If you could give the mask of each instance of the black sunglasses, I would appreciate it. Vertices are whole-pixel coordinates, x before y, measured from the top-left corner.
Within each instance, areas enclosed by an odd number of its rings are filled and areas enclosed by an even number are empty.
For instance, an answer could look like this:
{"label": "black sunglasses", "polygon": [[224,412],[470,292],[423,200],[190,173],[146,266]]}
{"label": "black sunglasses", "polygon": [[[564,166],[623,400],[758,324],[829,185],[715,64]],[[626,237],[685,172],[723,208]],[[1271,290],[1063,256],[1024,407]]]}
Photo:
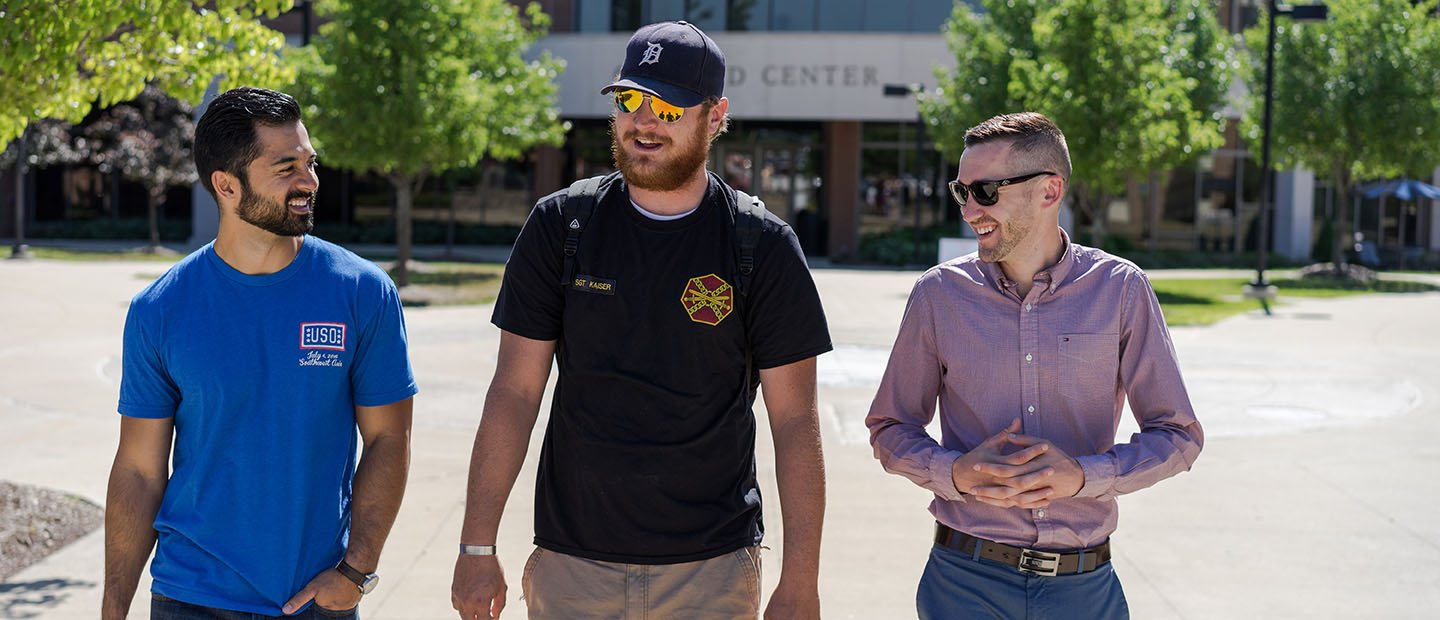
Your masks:
{"label": "black sunglasses", "polygon": [[953,198],[961,207],[965,206],[972,194],[979,205],[986,206],[992,206],[997,203],[999,196],[998,192],[1000,188],[1009,185],[1021,183],[1043,175],[1056,175],[1056,173],[1046,171],[1042,171],[1001,180],[985,181],[978,181],[967,185],[957,180],[949,181],[948,186]]}

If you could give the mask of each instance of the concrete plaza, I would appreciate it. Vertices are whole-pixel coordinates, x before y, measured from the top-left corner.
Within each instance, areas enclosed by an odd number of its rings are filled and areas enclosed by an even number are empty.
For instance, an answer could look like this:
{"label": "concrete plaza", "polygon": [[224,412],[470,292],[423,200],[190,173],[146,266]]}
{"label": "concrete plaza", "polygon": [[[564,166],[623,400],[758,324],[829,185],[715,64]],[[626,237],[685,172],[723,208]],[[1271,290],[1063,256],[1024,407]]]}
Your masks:
{"label": "concrete plaza", "polygon": [[[1291,301],[1267,318],[1254,311],[1210,327],[1176,328],[1172,332],[1208,442],[1193,471],[1121,500],[1121,526],[1114,538],[1115,561],[1136,618],[1420,618],[1440,605],[1440,368],[1440,293]],[[0,261],[0,479],[61,489],[102,504],[118,432],[116,408],[122,323],[129,298],[168,266],[161,262]],[[829,488],[820,591],[825,618],[914,618],[914,589],[933,535],[926,491],[881,470],[867,444],[863,421],[916,272],[816,269],[837,350],[820,358],[820,394]],[[366,619],[453,618],[448,591],[463,507],[467,461],[483,395],[494,368],[498,331],[488,323],[490,306],[407,309],[415,372],[422,391],[416,401],[412,468],[407,496],[379,568],[382,584],[361,606]],[[0,584],[0,618],[95,618],[99,611],[104,535],[97,531]],[[511,498],[498,540],[511,588],[506,618],[525,617],[517,583],[530,548],[531,494],[543,414],[525,468]],[[762,422],[759,452],[769,527],[763,568],[767,591],[775,586],[784,547],[769,438]],[[148,617],[145,579],[131,617]],[[1155,272],[1156,279],[1190,274]]]}

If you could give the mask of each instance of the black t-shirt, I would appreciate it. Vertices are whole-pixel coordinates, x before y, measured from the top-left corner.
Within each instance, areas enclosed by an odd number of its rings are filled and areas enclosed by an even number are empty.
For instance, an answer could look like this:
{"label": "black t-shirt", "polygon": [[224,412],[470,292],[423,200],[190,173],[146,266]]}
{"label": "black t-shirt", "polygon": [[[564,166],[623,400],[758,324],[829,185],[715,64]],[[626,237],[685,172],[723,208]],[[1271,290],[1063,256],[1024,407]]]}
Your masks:
{"label": "black t-shirt", "polygon": [[[492,320],[499,328],[534,340],[557,340],[558,381],[540,459],[536,487],[535,544],[546,549],[597,560],[644,564],[668,564],[706,559],[760,542],[763,529],[754,454],[755,420],[751,410],[759,371],[818,356],[832,348],[819,297],[795,235],[786,223],[768,214],[754,256],[755,270],[745,298],[736,292],[736,232],[725,189],[712,174],[706,196],[696,211],[674,221],[654,221],[635,211],[621,178],[603,187],[581,238],[571,284],[562,287],[565,190],[544,198],[536,206],[522,230],[507,266]],[[750,393],[743,396],[747,334],[754,360]]]}

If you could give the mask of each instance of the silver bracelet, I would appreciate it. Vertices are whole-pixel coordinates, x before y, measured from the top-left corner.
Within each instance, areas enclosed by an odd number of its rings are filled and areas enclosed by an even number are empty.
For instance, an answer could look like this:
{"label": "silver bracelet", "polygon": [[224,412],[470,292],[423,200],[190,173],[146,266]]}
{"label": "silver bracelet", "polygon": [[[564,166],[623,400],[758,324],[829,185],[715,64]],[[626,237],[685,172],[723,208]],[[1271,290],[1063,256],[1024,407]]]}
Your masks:
{"label": "silver bracelet", "polygon": [[470,545],[461,543],[459,547],[459,555],[484,556],[492,556],[496,555],[496,545]]}

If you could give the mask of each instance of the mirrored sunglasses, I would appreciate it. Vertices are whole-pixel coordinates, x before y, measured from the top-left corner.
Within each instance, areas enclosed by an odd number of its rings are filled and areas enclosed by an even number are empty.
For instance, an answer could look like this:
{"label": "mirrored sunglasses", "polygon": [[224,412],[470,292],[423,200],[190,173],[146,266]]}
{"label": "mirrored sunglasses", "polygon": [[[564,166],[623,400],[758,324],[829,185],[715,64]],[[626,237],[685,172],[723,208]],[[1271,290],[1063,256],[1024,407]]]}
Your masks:
{"label": "mirrored sunglasses", "polygon": [[613,93],[617,110],[627,113],[633,113],[641,107],[645,99],[650,99],[650,108],[658,118],[668,123],[677,123],[682,117],[686,109],[672,104],[652,95],[633,89],[617,91]]}

